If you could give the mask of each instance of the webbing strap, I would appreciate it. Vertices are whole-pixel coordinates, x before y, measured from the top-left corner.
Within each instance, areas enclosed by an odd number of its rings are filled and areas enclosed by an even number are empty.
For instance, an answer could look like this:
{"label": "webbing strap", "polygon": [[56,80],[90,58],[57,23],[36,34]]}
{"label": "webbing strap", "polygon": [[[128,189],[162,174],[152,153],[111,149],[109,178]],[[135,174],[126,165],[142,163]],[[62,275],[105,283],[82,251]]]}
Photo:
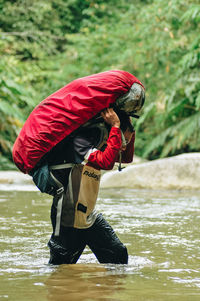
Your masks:
{"label": "webbing strap", "polygon": [[62,210],[63,196],[64,188],[63,186],[56,178],[52,173],[50,173],[52,177],[57,184],[59,188],[57,190],[57,194],[59,197],[57,205],[57,209],[56,222],[55,232],[55,236],[59,236],[60,228],[61,216]]}
{"label": "webbing strap", "polygon": [[124,134],[123,133],[121,129],[121,131],[122,145],[122,146],[126,147],[124,146],[128,146],[127,145]]}
{"label": "webbing strap", "polygon": [[[122,153],[120,149],[119,154],[119,162],[118,171],[122,171],[121,162],[122,164],[121,160],[122,162]],[[121,129],[122,146],[125,147],[127,145],[124,135]]]}
{"label": "webbing strap", "polygon": [[51,170],[63,169],[67,168],[65,169],[70,168],[71,168],[75,165],[72,163],[63,163],[65,164],[61,164],[49,166],[50,171]]}
{"label": "webbing strap", "polygon": [[122,169],[121,164],[122,158],[122,154],[120,150],[119,155],[119,162],[118,171],[121,171]]}
{"label": "webbing strap", "polygon": [[73,205],[73,193],[72,178],[72,168],[69,175],[69,180],[68,185],[69,195],[70,201]]}
{"label": "webbing strap", "polygon": [[60,196],[60,197],[57,204],[57,208],[56,223],[55,232],[55,236],[59,236],[60,229],[61,217],[62,210],[63,196],[63,192]]}
{"label": "webbing strap", "polygon": [[[57,194],[59,197],[57,205],[56,225],[55,228],[55,236],[59,236],[60,230],[61,219],[62,209],[63,200],[64,196],[63,191],[64,193],[64,188],[62,184],[57,180],[55,176],[51,173],[51,175],[59,187],[57,191]],[[63,164],[51,166],[50,169],[54,170],[57,169],[70,168],[74,166],[75,165],[70,163],[68,164]],[[69,189],[70,201],[73,202],[73,196],[72,183],[71,174],[72,176],[72,171],[71,169],[69,176]],[[63,167],[64,166],[66,167]]]}

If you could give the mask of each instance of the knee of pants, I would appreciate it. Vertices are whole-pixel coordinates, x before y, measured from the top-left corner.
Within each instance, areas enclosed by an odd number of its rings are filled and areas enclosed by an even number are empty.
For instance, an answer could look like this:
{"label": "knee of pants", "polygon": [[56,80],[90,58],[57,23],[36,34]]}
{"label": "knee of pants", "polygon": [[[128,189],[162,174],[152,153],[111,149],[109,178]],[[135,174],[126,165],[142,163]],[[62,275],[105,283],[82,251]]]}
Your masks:
{"label": "knee of pants", "polygon": [[127,264],[128,262],[128,252],[126,246],[122,244],[118,249],[117,252],[116,260],[117,262],[115,263],[123,264]]}
{"label": "knee of pants", "polygon": [[52,239],[50,239],[48,243],[48,246],[50,250],[50,257],[49,264],[57,265],[64,264],[72,264],[76,263],[81,254],[83,250],[84,249],[75,249],[73,250],[67,249],[63,247],[58,243]]}
{"label": "knee of pants", "polygon": [[64,257],[62,255],[58,254],[56,254],[50,250],[50,255],[49,264],[56,265],[64,264],[65,263],[69,263],[67,262],[66,262]]}
{"label": "knee of pants", "polygon": [[67,250],[66,250],[61,246],[57,243],[51,239],[50,240],[48,243],[48,246],[50,250],[50,257],[49,264],[60,265],[58,264],[71,263],[71,254],[68,254]]}

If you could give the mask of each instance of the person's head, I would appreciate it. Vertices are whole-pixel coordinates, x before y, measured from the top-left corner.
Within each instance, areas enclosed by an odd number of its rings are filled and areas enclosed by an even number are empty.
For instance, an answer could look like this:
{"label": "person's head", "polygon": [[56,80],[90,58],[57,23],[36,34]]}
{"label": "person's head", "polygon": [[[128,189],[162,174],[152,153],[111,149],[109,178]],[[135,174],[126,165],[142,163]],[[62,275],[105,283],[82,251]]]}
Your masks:
{"label": "person's head", "polygon": [[134,83],[131,87],[129,91],[121,96],[117,99],[115,105],[116,109],[125,111],[129,116],[137,117],[134,115],[143,107],[145,100],[145,90],[140,84],[136,83]]}

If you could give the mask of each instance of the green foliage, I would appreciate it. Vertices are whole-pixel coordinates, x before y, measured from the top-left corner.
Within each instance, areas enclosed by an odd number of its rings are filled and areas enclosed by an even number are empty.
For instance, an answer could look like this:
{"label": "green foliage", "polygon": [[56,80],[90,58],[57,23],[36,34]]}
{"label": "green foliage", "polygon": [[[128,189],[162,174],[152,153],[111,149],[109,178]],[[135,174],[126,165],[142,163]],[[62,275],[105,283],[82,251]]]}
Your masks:
{"label": "green foliage", "polygon": [[[9,61],[2,59],[0,65],[1,78],[0,81],[0,151],[7,157],[11,160],[12,159],[11,154],[12,149],[12,145],[17,135],[25,120],[27,115],[34,106],[34,102],[31,102],[31,98],[28,92],[28,88],[26,91],[19,81],[18,84],[17,78],[21,74],[14,74],[15,70],[14,66],[16,62],[13,58]],[[8,62],[10,63],[11,69],[9,66]]]}
{"label": "green foliage", "polygon": [[151,159],[167,156],[183,152],[199,151],[200,143],[199,131],[200,125],[200,78],[199,74],[200,60],[200,38],[198,34],[200,25],[200,6],[198,0],[191,0],[184,2],[180,0],[167,1],[153,0],[139,0],[135,1],[127,0],[67,0],[34,0],[0,0],[0,122],[0,142],[1,166],[5,168],[10,168],[12,146],[21,127],[31,111],[41,100],[73,79],[93,73],[111,69],[123,69],[132,73],[140,79],[146,86],[146,102],[141,117],[136,124],[136,154]]}
{"label": "green foliage", "polygon": [[[200,78],[199,74],[200,60],[200,37],[195,34],[198,32],[199,27],[198,18],[199,20],[200,6],[198,5],[191,5],[181,18],[181,33],[187,35],[187,43],[182,44],[183,37],[176,41],[177,44],[183,47],[182,54],[178,58],[174,75],[174,82],[171,86],[171,92],[166,91],[162,110],[158,110],[154,117],[154,126],[148,131],[152,139],[144,149],[143,156],[151,158],[155,158],[159,156],[163,157],[174,154],[190,151],[198,151],[200,148],[200,136],[199,132],[200,126],[200,106],[199,102],[200,96]],[[157,104],[159,108],[159,99]],[[144,120],[149,123],[148,119]]]}

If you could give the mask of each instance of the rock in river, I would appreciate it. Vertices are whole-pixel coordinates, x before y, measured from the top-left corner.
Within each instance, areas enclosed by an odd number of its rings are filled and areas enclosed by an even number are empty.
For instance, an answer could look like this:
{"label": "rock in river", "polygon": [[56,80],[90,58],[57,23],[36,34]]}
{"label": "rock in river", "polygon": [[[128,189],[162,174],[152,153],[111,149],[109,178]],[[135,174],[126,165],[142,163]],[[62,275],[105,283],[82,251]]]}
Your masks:
{"label": "rock in river", "polygon": [[127,167],[120,172],[116,171],[107,172],[102,176],[101,185],[102,188],[117,187],[137,188],[158,189],[200,189],[200,153],[190,153],[186,154],[183,154],[168,158],[160,159],[152,161],[145,162],[140,164],[131,165]]}

